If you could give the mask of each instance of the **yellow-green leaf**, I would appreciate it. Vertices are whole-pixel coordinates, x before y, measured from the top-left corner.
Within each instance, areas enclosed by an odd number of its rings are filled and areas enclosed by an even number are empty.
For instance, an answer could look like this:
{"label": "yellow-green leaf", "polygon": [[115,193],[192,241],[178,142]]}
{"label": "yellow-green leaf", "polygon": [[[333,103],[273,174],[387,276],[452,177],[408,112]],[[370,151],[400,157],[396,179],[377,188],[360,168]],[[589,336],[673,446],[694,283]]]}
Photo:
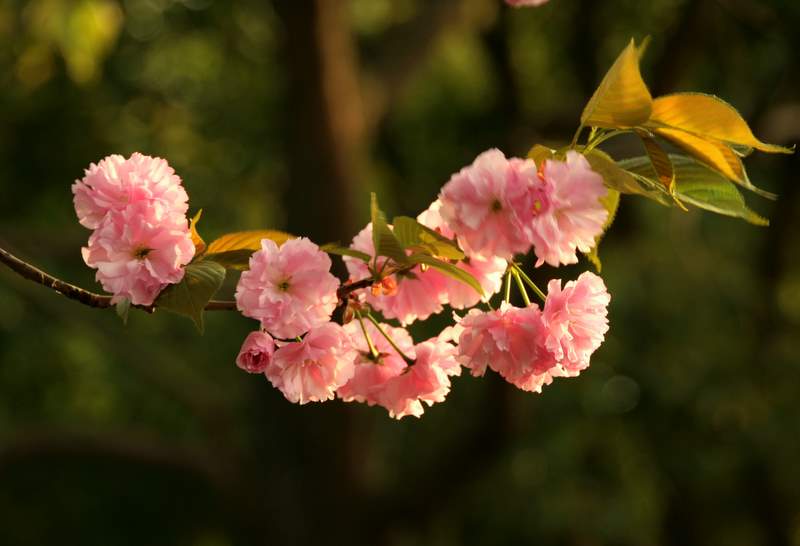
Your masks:
{"label": "yellow-green leaf", "polygon": [[595,244],[591,250],[585,254],[587,258],[594,266],[599,274],[602,270],[602,263],[599,257],[598,250],[601,239],[615,218],[619,203],[621,194],[617,190],[609,189],[607,194],[601,201],[609,214],[602,231],[595,239]]}
{"label": "yellow-green leaf", "polygon": [[393,232],[404,248],[413,252],[421,252],[447,259],[461,260],[465,256],[456,243],[424,225],[413,218],[405,216],[397,216],[392,219]]}
{"label": "yellow-green leaf", "polygon": [[246,248],[245,249],[229,250],[216,253],[206,254],[202,256],[201,260],[206,260],[215,262],[228,269],[243,271],[249,269],[249,261],[255,250]]}
{"label": "yellow-green leaf", "polygon": [[628,194],[637,194],[650,198],[663,205],[670,206],[674,203],[663,186],[653,181],[637,177],[619,167],[612,158],[601,150],[593,149],[585,155],[593,170],[602,176],[607,187]]}
{"label": "yellow-green leaf", "polygon": [[196,227],[201,217],[202,213],[202,208],[195,214],[190,223],[190,232],[193,243],[195,247],[195,254],[198,255],[202,253],[205,250],[206,246],[205,242],[199,234]]}
{"label": "yellow-green leaf", "polygon": [[736,183],[766,198],[774,199],[776,196],[753,185],[748,178],[740,156],[724,143],[709,137],[703,138],[679,129],[663,128],[654,129],[655,134],[668,140],[686,151],[693,157],[709,166]]}
{"label": "yellow-green leaf", "polygon": [[261,250],[261,239],[269,239],[280,245],[286,241],[295,238],[295,236],[281,231],[273,230],[252,230],[230,233],[222,236],[210,243],[206,249],[207,254],[212,254],[235,250],[241,250],[245,249],[254,250]]}
{"label": "yellow-green leaf", "polygon": [[535,144],[528,153],[527,157],[535,162],[538,168],[542,165],[544,161],[554,158],[556,154],[556,150],[547,147],[540,144]]}
{"label": "yellow-green leaf", "polygon": [[[669,155],[676,174],[675,194],[680,200],[691,205],[720,214],[743,219],[756,225],[767,225],[768,221],[747,207],[742,194],[730,180],[703,164],[685,156]],[[644,177],[652,177],[656,176],[648,157],[642,156],[621,161],[619,166]]]}
{"label": "yellow-green leaf", "polygon": [[636,131],[642,141],[647,154],[656,173],[657,173],[658,179],[668,192],[672,193],[675,177],[673,167],[667,154],[655,139],[648,133],[644,131]]}
{"label": "yellow-green leaf", "polygon": [[348,247],[344,247],[337,243],[329,243],[320,247],[320,249],[327,253],[332,254],[351,257],[359,259],[367,263],[373,258],[368,254]]}
{"label": "yellow-green leaf", "polygon": [[389,226],[384,212],[380,209],[377,198],[376,193],[371,193],[371,215],[373,243],[375,251],[375,259],[379,256],[385,256],[390,258],[397,263],[402,264],[407,263],[407,256],[403,247]]}
{"label": "yellow-green leaf", "polygon": [[655,127],[664,126],[682,130],[703,138],[710,138],[727,143],[772,153],[793,153],[792,149],[765,143],[756,138],[747,123],[733,106],[715,96],[699,93],[677,93],[656,98],[653,102],[650,124]]}
{"label": "yellow-green leaf", "polygon": [[620,201],[620,192],[609,187],[607,195],[599,199],[608,212],[608,216],[604,224],[601,232],[595,239],[595,244],[591,251],[585,254],[587,258],[594,266],[599,274],[602,269],[602,264],[598,254],[598,250],[599,244],[605,233],[613,222],[616,216]]}
{"label": "yellow-green leaf", "polygon": [[642,78],[639,66],[639,53],[632,39],[608,71],[584,109],[581,118],[581,126],[595,126],[609,128],[624,128],[633,127],[643,124],[650,118],[653,99]]}
{"label": "yellow-green leaf", "polygon": [[451,263],[437,259],[431,256],[424,254],[414,254],[409,256],[409,260],[413,263],[423,264],[432,267],[445,274],[468,285],[474,289],[482,296],[485,294],[480,284],[473,275]]}

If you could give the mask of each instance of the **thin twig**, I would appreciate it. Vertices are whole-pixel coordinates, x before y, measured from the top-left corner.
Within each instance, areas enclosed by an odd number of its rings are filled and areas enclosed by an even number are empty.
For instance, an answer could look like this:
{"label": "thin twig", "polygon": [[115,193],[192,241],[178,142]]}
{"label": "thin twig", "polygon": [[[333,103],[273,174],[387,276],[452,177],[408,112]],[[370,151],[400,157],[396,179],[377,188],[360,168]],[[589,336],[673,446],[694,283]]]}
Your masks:
{"label": "thin twig", "polygon": [[531,302],[517,269],[512,267],[512,273],[517,285],[519,291],[521,295],[526,306],[530,306]]}
{"label": "thin twig", "polygon": [[[24,261],[0,247],[0,262],[4,264],[10,269],[26,279],[51,289],[71,299],[90,307],[103,309],[113,307],[112,296],[94,293],[66,282],[53,276]],[[369,287],[376,281],[372,278],[368,278],[340,286],[336,293],[341,305],[344,304],[351,293],[361,289]],[[205,311],[232,311],[237,309],[235,301],[212,300],[205,307]],[[157,307],[152,305],[132,305],[131,307],[139,309],[148,313],[153,313]],[[410,270],[414,265],[393,270],[390,274],[401,274]]]}
{"label": "thin twig", "polygon": [[406,363],[410,366],[414,364],[415,360],[407,356],[399,347],[388,333],[384,330],[379,322],[373,317],[371,313],[367,313],[366,318],[375,326],[378,331],[388,342],[397,353],[404,359]]}
{"label": "thin twig", "polygon": [[[49,274],[18,258],[0,247],[0,261],[12,270],[26,279],[49,288],[63,295],[68,298],[79,302],[90,307],[105,309],[113,306],[112,301],[112,296],[98,294],[68,283]],[[211,311],[222,310],[236,310],[236,303],[232,301],[225,301],[211,300],[204,309]],[[156,310],[154,305],[131,305],[133,307],[152,314]]]}

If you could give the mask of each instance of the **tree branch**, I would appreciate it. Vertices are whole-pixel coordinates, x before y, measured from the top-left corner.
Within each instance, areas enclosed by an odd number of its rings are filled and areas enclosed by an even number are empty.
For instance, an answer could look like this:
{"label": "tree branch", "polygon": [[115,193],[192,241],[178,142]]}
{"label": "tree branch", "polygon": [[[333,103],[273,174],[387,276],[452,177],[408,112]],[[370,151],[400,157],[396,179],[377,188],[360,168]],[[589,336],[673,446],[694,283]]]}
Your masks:
{"label": "tree branch", "polygon": [[[68,283],[49,274],[24,261],[0,247],[0,262],[4,264],[10,269],[26,279],[49,288],[67,297],[90,307],[105,309],[114,306],[111,302],[112,296],[98,294]],[[343,306],[350,294],[358,290],[369,287],[376,281],[370,277],[340,286],[337,292],[339,307]],[[237,309],[235,301],[212,300],[205,307],[205,311],[228,311]],[[131,306],[148,313],[153,313],[157,307],[153,305],[133,305]],[[388,275],[407,272],[415,266],[409,266],[393,271]]]}
{"label": "tree branch", "polygon": [[[20,259],[0,247],[0,261],[12,270],[24,278],[47,287],[63,295],[68,298],[79,302],[90,307],[105,309],[114,306],[111,302],[113,297],[92,292],[66,282],[51,275]],[[204,309],[209,311],[222,310],[236,310],[236,302],[211,300]],[[155,310],[155,305],[131,305],[133,307],[152,314]]]}

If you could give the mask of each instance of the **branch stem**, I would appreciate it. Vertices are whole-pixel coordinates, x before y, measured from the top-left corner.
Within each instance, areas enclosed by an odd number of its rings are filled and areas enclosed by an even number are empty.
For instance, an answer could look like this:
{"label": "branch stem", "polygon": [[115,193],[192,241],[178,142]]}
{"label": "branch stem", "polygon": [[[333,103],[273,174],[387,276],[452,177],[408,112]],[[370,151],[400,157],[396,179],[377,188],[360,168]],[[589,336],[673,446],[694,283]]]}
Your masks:
{"label": "branch stem", "polygon": [[520,267],[516,265],[512,265],[514,269],[521,278],[537,295],[544,303],[546,300],[546,295]]}
{"label": "branch stem", "polygon": [[602,143],[616,136],[628,133],[628,130],[615,130],[607,132],[601,133],[589,141],[583,151],[584,154],[589,152]]}
{"label": "branch stem", "polygon": [[392,347],[406,362],[409,366],[414,364],[414,360],[407,356],[397,345],[390,335],[386,332],[378,321],[373,317],[371,313],[367,313],[366,317],[376,328]]}
{"label": "branch stem", "polygon": [[530,306],[531,302],[521,278],[517,269],[513,267],[512,273],[516,282],[519,291],[521,295],[526,306]]}
{"label": "branch stem", "polygon": [[[112,296],[92,292],[64,281],[48,273],[21,259],[0,247],[0,262],[25,279],[44,286],[66,297],[89,307],[104,309],[113,307]],[[340,286],[336,293],[341,305],[345,302],[350,293],[371,286],[376,280],[371,277]],[[235,301],[221,300],[210,300],[204,309],[207,311],[235,311],[237,307]],[[157,308],[153,305],[131,305],[131,307],[152,314]],[[383,275],[385,277],[390,275],[407,272],[415,266],[413,265],[396,269]]]}
{"label": "branch stem", "polygon": [[[103,309],[113,307],[112,296],[97,294],[66,282],[45,272],[15,256],[0,247],[0,262],[22,277],[35,283],[40,284],[68,298],[79,302],[90,307]],[[233,301],[210,300],[205,309],[210,311],[223,310],[235,310],[237,304]],[[155,306],[149,305],[131,305],[133,307],[152,314],[155,310]]]}
{"label": "branch stem", "polygon": [[367,330],[360,312],[356,312],[355,316],[358,321],[367,344],[371,355],[372,359],[376,361],[381,357],[379,352],[375,346]]}

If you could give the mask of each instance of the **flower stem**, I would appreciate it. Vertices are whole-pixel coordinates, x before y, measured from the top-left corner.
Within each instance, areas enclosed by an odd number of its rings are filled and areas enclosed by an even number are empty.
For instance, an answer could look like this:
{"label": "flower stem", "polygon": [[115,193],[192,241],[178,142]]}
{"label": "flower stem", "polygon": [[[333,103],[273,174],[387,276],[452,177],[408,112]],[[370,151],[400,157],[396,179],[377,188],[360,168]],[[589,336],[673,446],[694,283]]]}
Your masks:
{"label": "flower stem", "polygon": [[521,278],[537,295],[544,303],[546,300],[546,295],[533,281],[518,265],[513,265],[514,269]]}
{"label": "flower stem", "polygon": [[581,124],[576,131],[573,137],[569,147],[573,149],[576,147],[579,137],[584,127],[582,124]]}
{"label": "flower stem", "polygon": [[409,357],[399,348],[395,342],[383,328],[377,320],[373,317],[371,313],[367,313],[366,317],[376,328],[398,354],[405,360],[408,365],[412,365],[415,361]]}
{"label": "flower stem", "polygon": [[530,306],[531,302],[524,285],[519,274],[518,270],[514,267],[512,270],[513,275],[520,293],[526,306]]}
{"label": "flower stem", "polygon": [[624,130],[614,130],[609,132],[601,133],[588,143],[583,152],[584,154],[589,152],[603,142],[609,139],[619,135],[626,133],[630,131]]}
{"label": "flower stem", "polygon": [[508,269],[506,274],[505,283],[504,299],[505,303],[509,303],[511,294],[511,278],[513,270],[513,266]]}
{"label": "flower stem", "polygon": [[379,359],[380,354],[377,350],[370,337],[367,331],[360,312],[356,312],[355,315],[359,323],[368,346],[372,359],[376,361]]}

